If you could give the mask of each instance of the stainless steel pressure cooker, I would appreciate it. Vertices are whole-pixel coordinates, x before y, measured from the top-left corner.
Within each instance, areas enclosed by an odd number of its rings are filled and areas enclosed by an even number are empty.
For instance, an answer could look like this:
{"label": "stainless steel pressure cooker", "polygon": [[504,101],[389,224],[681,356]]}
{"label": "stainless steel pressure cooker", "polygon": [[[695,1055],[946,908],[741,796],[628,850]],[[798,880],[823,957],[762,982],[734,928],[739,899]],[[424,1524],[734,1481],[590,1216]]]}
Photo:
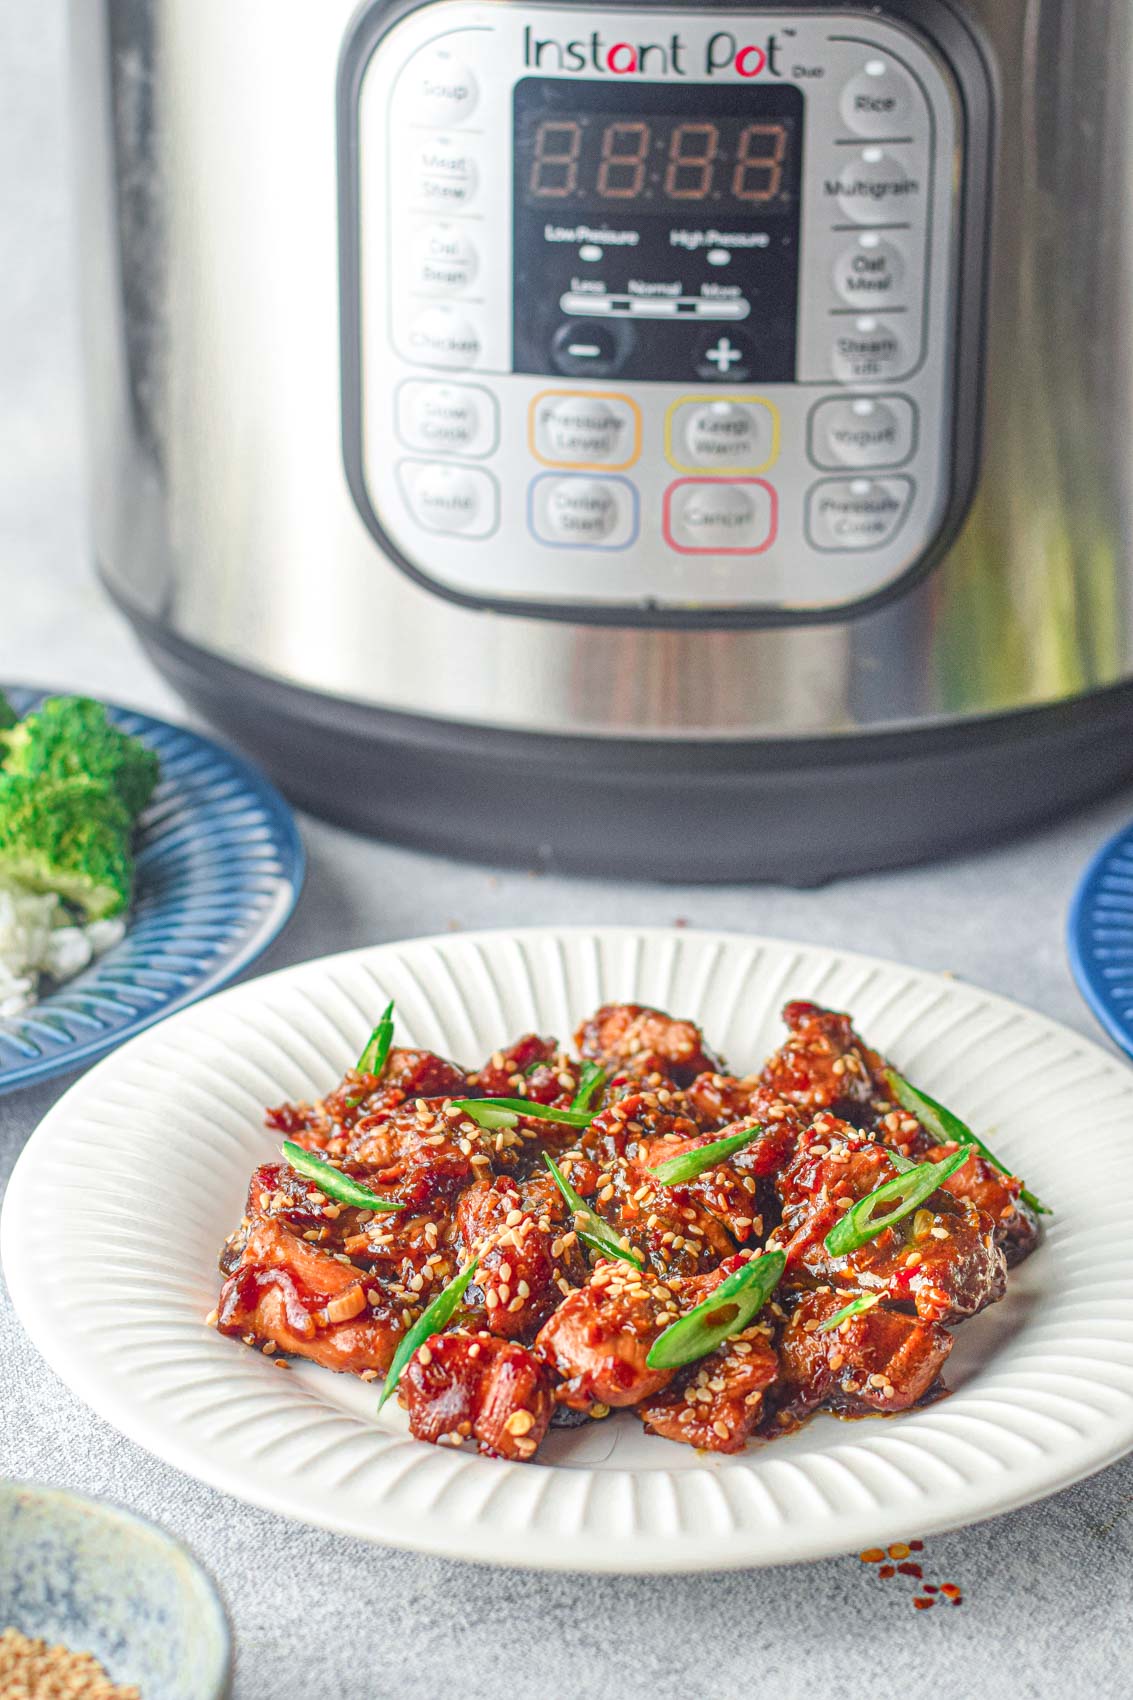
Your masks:
{"label": "stainless steel pressure cooker", "polygon": [[1133,451],[1133,11],[1112,0],[917,0],[737,7],[680,0],[74,0],[72,19],[97,556],[107,584],[178,688],[269,765],[295,799],[344,822],[458,853],[665,877],[818,879],[928,855],[1028,825],[1133,775]]}

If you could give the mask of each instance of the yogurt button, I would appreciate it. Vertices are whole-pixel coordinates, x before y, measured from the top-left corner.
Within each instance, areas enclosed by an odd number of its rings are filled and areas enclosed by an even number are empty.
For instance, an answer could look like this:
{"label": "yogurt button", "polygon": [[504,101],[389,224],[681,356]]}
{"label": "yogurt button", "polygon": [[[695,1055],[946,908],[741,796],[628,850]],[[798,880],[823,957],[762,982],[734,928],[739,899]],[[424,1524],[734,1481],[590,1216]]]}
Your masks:
{"label": "yogurt button", "polygon": [[832,370],[835,377],[844,382],[884,381],[900,374],[906,364],[904,345],[896,331],[869,316],[840,324],[835,336],[832,357]]}
{"label": "yogurt button", "polygon": [[760,465],[769,455],[771,442],[770,423],[764,410],[722,400],[681,410],[680,424],[683,429],[684,457],[689,463],[706,466]]}
{"label": "yogurt button", "polygon": [[409,358],[419,363],[438,367],[461,368],[471,366],[479,356],[481,345],[480,336],[472,322],[453,308],[438,305],[427,309],[414,319],[409,329],[407,350]]}
{"label": "yogurt button", "polygon": [[840,210],[854,222],[865,225],[887,223],[919,212],[923,197],[923,185],[920,177],[901,160],[887,153],[879,147],[868,146],[846,164],[837,180],[837,197]]}
{"label": "yogurt button", "polygon": [[894,466],[906,459],[912,448],[913,412],[911,404],[904,398],[883,399],[870,397],[824,400],[815,408],[812,445],[814,458],[821,465],[864,467]]}
{"label": "yogurt button", "polygon": [[403,481],[410,509],[420,524],[433,531],[470,536],[481,536],[493,529],[495,522],[495,485],[489,474],[481,470],[446,464],[408,465],[402,467]]}
{"label": "yogurt button", "polygon": [[856,133],[868,137],[893,137],[905,132],[913,112],[912,90],[905,76],[891,63],[880,57],[873,57],[867,61],[863,69],[848,82],[843,90],[840,105],[842,118],[848,127]]}
{"label": "yogurt button", "polygon": [[439,46],[422,52],[411,61],[401,86],[408,110],[416,123],[437,126],[449,126],[464,122],[472,113],[478,101],[478,85],[472,70],[447,48]]}
{"label": "yogurt button", "polygon": [[851,246],[838,256],[834,268],[834,282],[839,295],[850,304],[864,308],[881,307],[899,300],[906,273],[904,255],[896,244],[872,232],[864,232]]}
{"label": "yogurt button", "polygon": [[693,553],[712,553],[720,551],[755,551],[767,542],[771,525],[770,498],[762,486],[705,481],[691,481],[671,487],[668,500],[667,529],[669,540],[679,549]]}
{"label": "yogurt button", "polygon": [[412,244],[412,275],[414,284],[418,289],[438,294],[455,294],[467,288],[475,278],[478,267],[478,256],[475,246],[458,227],[450,224],[433,224],[418,232]]}
{"label": "yogurt button", "polygon": [[552,485],[544,498],[545,522],[553,535],[561,541],[575,541],[583,544],[601,542],[613,532],[619,520],[619,503],[612,487],[600,481],[570,477]]}
{"label": "yogurt button", "polygon": [[808,505],[808,531],[812,541],[818,548],[856,552],[883,547],[892,539],[902,524],[908,510],[912,489],[911,481],[905,478],[882,480],[859,479],[825,480],[811,490]]}

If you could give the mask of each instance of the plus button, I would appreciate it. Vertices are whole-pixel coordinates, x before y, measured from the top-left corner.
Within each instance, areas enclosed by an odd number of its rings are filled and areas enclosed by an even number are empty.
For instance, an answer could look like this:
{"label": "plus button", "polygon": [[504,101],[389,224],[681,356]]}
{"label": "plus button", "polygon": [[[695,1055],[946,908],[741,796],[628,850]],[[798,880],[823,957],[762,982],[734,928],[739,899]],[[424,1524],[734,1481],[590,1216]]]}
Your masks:
{"label": "plus button", "polygon": [[704,337],[694,362],[695,369],[700,377],[707,379],[745,379],[751,369],[754,353],[750,339],[741,329],[729,332],[712,332]]}
{"label": "plus button", "polygon": [[733,365],[743,359],[742,352],[734,346],[727,337],[722,335],[716,344],[706,350],[704,358],[714,366],[721,375],[727,375]]}

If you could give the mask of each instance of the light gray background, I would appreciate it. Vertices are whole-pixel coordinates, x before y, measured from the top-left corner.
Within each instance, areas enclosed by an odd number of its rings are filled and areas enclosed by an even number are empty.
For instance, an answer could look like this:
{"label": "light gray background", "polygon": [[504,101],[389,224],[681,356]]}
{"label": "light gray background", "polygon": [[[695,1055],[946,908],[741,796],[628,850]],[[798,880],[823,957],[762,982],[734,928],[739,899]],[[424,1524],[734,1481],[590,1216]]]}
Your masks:
{"label": "light gray background", "polygon": [[[910,1582],[881,1582],[852,1556],[804,1567],[697,1579],[594,1580],[460,1566],[347,1542],[244,1507],[154,1461],[89,1414],[37,1359],[0,1289],[0,1470],[109,1495],[155,1517],[188,1540],[221,1582],[237,1629],[239,1700],[296,1700],[314,1690],[334,1700],[569,1700],[585,1694],[608,1700],[735,1700],[751,1695],[790,1700],[810,1690],[854,1700],[877,1693],[954,1700],[978,1696],[1129,1695],[1133,1591],[1133,1464],[1128,1461],[1040,1506],[928,1543],[926,1574],[964,1587],[964,1607],[915,1613]],[[1130,794],[1039,837],[943,867],[848,882],[807,894],[772,888],[678,889],[570,881],[483,870],[378,846],[304,819],[310,862],[309,886],[294,922],[263,963],[268,968],[355,944],[460,927],[555,921],[689,922],[833,942],[964,975],[1092,1033],[1064,962],[1063,916],[1086,855],[1133,810]],[[0,678],[86,689],[185,719],[90,573],[83,510],[74,296],[82,271],[68,232],[62,0],[0,0]],[[0,1098],[0,1183],[61,1086]]]}

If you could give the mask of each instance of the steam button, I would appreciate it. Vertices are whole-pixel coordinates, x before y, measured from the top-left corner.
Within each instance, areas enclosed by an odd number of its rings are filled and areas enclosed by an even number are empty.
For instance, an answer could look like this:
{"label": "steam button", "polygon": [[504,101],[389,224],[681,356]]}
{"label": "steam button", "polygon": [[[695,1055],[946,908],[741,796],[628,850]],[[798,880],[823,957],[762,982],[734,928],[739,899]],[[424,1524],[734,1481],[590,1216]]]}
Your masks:
{"label": "steam button", "polygon": [[408,68],[402,90],[415,122],[441,127],[464,123],[474,110],[478,99],[478,85],[472,70],[444,46],[436,46],[416,56]]}
{"label": "steam button", "polygon": [[841,114],[846,125],[857,134],[867,137],[893,137],[905,133],[913,112],[912,91],[909,82],[891,63],[877,55],[867,60],[862,70],[847,83],[841,96]]}
{"label": "steam button", "polygon": [[835,334],[832,355],[832,372],[839,381],[852,383],[889,380],[900,374],[907,362],[904,346],[900,337],[894,329],[869,315],[841,322]]}

